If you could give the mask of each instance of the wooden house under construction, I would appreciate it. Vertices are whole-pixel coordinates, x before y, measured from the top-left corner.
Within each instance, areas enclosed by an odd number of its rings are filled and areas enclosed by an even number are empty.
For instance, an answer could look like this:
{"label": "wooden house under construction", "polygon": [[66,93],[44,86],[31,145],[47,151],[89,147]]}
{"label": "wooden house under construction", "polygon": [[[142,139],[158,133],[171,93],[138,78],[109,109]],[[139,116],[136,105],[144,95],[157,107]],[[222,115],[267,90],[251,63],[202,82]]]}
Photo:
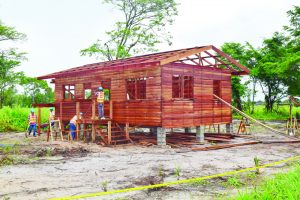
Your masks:
{"label": "wooden house under construction", "polygon": [[[165,128],[192,127],[215,124],[230,124],[232,120],[231,109],[214,98],[214,94],[231,103],[231,75],[245,75],[249,73],[248,69],[214,46],[210,45],[158,53],[86,65],[38,77],[38,79],[51,79],[55,86],[55,102],[51,104],[41,104],[35,106],[54,106],[56,115],[63,124],[67,124],[72,117],[79,112],[83,112],[83,123],[90,124],[99,124],[109,122],[112,128],[114,123],[121,127],[127,126],[160,128],[163,132]],[[106,118],[105,122],[95,119],[97,112],[94,93],[100,85],[106,90],[105,114]],[[113,139],[111,135],[106,136],[107,143],[111,143]],[[96,130],[92,131],[97,134]]]}

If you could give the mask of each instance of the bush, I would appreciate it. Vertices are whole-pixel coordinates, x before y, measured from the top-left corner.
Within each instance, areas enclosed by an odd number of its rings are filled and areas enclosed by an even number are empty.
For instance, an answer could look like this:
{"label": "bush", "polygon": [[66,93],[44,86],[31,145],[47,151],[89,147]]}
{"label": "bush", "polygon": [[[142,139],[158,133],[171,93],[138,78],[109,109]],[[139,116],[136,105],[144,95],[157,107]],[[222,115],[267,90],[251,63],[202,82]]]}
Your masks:
{"label": "bush", "polygon": [[[30,108],[12,107],[14,108],[7,107],[3,107],[0,111],[0,132],[17,131],[24,131],[27,129],[28,125],[28,116],[30,112]],[[42,111],[41,119],[41,123],[46,122],[48,119],[49,113],[49,109],[47,108],[43,108]],[[35,113],[37,114],[37,109],[35,109]]]}

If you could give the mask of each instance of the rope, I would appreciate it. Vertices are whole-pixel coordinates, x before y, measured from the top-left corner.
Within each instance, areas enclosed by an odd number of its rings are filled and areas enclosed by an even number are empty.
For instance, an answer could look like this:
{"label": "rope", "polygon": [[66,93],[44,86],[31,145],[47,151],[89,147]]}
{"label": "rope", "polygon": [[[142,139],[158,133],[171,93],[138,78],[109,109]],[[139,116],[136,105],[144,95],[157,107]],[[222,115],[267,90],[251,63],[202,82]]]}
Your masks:
{"label": "rope", "polygon": [[265,128],[270,130],[274,132],[289,138],[291,138],[295,139],[295,137],[289,136],[285,134],[285,133],[272,128],[272,127],[266,125],[250,116],[246,114],[230,104],[230,103],[227,102],[214,94],[212,95],[226,105],[230,107],[237,112],[243,116],[264,127]]}

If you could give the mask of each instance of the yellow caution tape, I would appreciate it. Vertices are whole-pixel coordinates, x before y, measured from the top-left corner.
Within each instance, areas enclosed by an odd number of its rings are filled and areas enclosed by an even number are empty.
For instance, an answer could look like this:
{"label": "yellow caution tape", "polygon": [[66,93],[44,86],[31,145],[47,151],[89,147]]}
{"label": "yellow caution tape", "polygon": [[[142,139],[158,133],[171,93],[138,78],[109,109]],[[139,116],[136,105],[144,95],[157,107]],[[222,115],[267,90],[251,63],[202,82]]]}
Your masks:
{"label": "yellow caution tape", "polygon": [[131,188],[121,189],[117,190],[113,190],[105,192],[100,192],[85,194],[78,195],[74,196],[70,196],[55,198],[51,198],[48,200],[63,200],[76,199],[93,197],[100,196],[110,195],[120,193],[124,193],[134,191],[138,191],[147,189],[151,189],[170,186],[172,185],[176,185],[180,184],[189,183],[197,181],[215,178],[220,177],[227,176],[244,172],[255,170],[260,168],[264,168],[277,165],[291,161],[295,160],[300,159],[300,155],[298,156],[292,157],[282,160],[263,165],[256,167],[252,167],[234,171],[224,172],[225,173],[211,175],[195,178],[181,180],[169,182],[159,184],[143,186]]}

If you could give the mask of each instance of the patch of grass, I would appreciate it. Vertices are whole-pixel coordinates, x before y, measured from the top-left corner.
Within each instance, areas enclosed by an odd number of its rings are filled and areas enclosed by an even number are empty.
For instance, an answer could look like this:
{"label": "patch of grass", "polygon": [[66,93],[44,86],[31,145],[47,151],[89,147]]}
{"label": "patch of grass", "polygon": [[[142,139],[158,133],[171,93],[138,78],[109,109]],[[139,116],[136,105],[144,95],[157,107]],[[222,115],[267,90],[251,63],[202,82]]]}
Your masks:
{"label": "patch of grass", "polygon": [[239,191],[239,194],[235,197],[229,199],[246,200],[254,199],[258,200],[269,199],[284,200],[289,199],[293,200],[300,199],[300,167],[298,166],[285,173],[281,173],[277,174],[272,178],[267,179],[260,184],[252,190],[248,191]]}
{"label": "patch of grass", "polygon": [[8,155],[11,154],[19,154],[20,152],[20,146],[17,144],[13,144],[15,145],[7,145],[3,147],[0,147],[0,154]]}
{"label": "patch of grass", "polygon": [[193,181],[189,183],[190,185],[195,187],[200,186],[204,186],[209,184],[210,183],[206,180],[197,180]]}
{"label": "patch of grass", "polygon": [[232,186],[237,188],[242,186],[243,184],[240,180],[239,178],[235,177],[229,177],[227,181],[228,185]]}
{"label": "patch of grass", "polygon": [[159,166],[158,172],[158,176],[162,178],[166,177],[165,176],[165,172],[164,167],[162,164]]}
{"label": "patch of grass", "polygon": [[[259,167],[260,163],[260,159],[256,157],[254,157],[254,161],[255,167]],[[256,174],[259,174],[260,172],[260,168],[256,168]]]}
{"label": "patch of grass", "polygon": [[3,166],[13,165],[22,164],[26,164],[30,163],[36,159],[34,158],[23,158],[19,156],[15,155],[5,155],[1,157],[0,158],[0,167]]}
{"label": "patch of grass", "polygon": [[101,183],[101,187],[104,192],[107,192],[108,188],[108,181],[104,181],[102,182]]}
{"label": "patch of grass", "polygon": [[[289,106],[287,105],[283,105],[275,106],[275,107],[273,112],[266,112],[265,107],[264,105],[256,105],[254,108],[254,113],[250,114],[248,110],[244,110],[245,113],[251,116],[256,119],[261,120],[287,120],[287,119],[289,115]],[[296,112],[300,113],[300,107],[293,107],[293,115],[297,114],[296,113]],[[238,114],[234,112],[233,115],[233,117],[237,119],[241,119],[241,116]]]}
{"label": "patch of grass", "polygon": [[[27,129],[28,125],[28,116],[30,112],[30,108],[26,108],[18,107],[17,106],[12,108],[10,107],[3,107],[0,111],[0,132],[19,131],[19,132],[24,131]],[[48,121],[49,112],[49,108],[43,108],[42,110],[41,117],[41,121],[42,123]],[[35,109],[35,113],[37,114],[37,109]]]}
{"label": "patch of grass", "polygon": [[242,182],[240,176],[236,175],[234,176],[229,176],[226,182],[225,182],[222,184],[226,187],[231,187],[238,188],[242,186],[243,185],[245,184],[243,183]]}
{"label": "patch of grass", "polygon": [[175,166],[174,173],[174,174],[177,178],[178,181],[181,174],[181,169],[178,165],[176,168]]}
{"label": "patch of grass", "polygon": [[254,172],[249,172],[245,174],[245,178],[251,180],[252,179],[256,179],[257,178],[257,174]]}

